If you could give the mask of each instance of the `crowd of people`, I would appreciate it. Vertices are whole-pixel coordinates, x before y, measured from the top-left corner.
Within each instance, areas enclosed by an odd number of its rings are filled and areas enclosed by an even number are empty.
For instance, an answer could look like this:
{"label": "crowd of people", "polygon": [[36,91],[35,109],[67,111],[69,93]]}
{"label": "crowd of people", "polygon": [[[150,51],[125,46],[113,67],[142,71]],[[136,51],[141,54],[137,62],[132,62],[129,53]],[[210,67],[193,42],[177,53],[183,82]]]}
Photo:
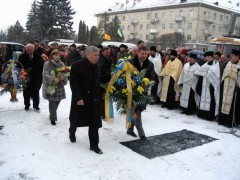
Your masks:
{"label": "crowd of people", "polygon": [[[127,46],[123,44],[118,47],[87,46],[76,47],[75,43],[68,47],[60,46],[56,43],[51,44],[51,47],[45,46],[41,46],[38,40],[36,40],[26,45],[24,53],[20,55],[18,61],[23,65],[24,69],[30,69],[29,74],[29,80],[26,87],[23,92],[25,110],[28,111],[30,107],[30,100],[32,99],[34,109],[40,110],[39,93],[41,87],[43,83],[42,89],[43,97],[49,101],[49,118],[52,125],[56,125],[57,117],[57,109],[61,100],[66,98],[64,86],[70,81],[70,86],[72,94],[71,106],[69,120],[70,118],[69,138],[72,143],[76,143],[76,138],[75,134],[78,127],[89,126],[89,132],[90,149],[99,154],[104,152],[98,147],[99,139],[98,129],[102,126],[102,122],[105,118],[104,98],[105,90],[100,84],[108,84],[112,75],[112,67],[117,63],[119,59],[125,58],[139,71],[146,69],[145,77],[149,78],[152,84],[149,90],[149,94],[152,98],[149,103],[158,105],[169,110],[180,108],[183,114],[190,115],[196,114],[199,118],[217,122],[221,125],[232,127],[240,125],[240,114],[235,112],[240,104],[240,79],[239,75],[240,63],[240,51],[233,49],[230,56],[223,55],[219,52],[208,51],[204,53],[204,60],[199,60],[196,54],[183,51],[179,54],[175,49],[169,49],[165,52],[157,50],[156,46],[152,46],[148,49],[141,39],[137,44],[137,46],[129,50]],[[143,127],[141,115],[145,108],[136,107],[136,112],[137,116],[132,123],[131,127],[127,129],[127,134],[137,138],[137,136],[134,131],[134,126],[136,127],[140,140],[145,141],[147,140]],[[70,77],[61,76],[57,76],[51,72],[64,66],[71,66]],[[48,93],[48,85],[53,83],[56,85],[56,91],[53,95]]]}

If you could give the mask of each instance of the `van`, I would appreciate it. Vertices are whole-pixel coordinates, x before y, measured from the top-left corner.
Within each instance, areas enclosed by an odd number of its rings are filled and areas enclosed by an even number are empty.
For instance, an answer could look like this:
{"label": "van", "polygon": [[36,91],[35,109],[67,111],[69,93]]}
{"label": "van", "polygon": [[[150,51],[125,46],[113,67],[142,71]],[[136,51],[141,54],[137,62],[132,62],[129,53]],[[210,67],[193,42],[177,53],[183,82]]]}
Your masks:
{"label": "van", "polygon": [[24,52],[25,46],[23,44],[12,42],[1,42],[0,40],[0,64],[4,63],[12,59],[13,60],[17,60],[20,54]]}
{"label": "van", "polygon": [[103,46],[110,46],[108,45],[113,46],[117,46],[118,47],[122,44],[127,45],[129,50],[130,49],[131,49],[137,46],[136,44],[131,43],[119,42],[106,41],[102,42],[101,46],[102,45]]}

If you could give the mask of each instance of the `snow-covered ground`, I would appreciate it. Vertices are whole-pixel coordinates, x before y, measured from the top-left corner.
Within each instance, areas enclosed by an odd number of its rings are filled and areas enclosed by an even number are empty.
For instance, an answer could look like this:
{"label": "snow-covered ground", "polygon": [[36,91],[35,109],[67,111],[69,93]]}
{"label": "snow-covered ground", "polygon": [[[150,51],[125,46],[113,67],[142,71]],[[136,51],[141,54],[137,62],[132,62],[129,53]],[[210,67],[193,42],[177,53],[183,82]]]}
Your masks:
{"label": "snow-covered ground", "polygon": [[103,128],[100,129],[100,142],[99,147],[103,150],[103,154],[99,155],[89,150],[88,132],[88,128],[79,128],[76,134],[77,138],[77,143],[70,143],[68,136],[69,121],[68,119],[70,107],[71,92],[68,84],[66,87],[67,95],[67,99],[63,100],[60,105],[58,111],[58,120],[56,126],[52,126],[48,119],[49,115],[48,110],[48,101],[41,98],[40,109],[40,113],[32,109],[27,112],[24,110],[22,94],[18,94],[19,103],[13,103],[9,102],[10,94],[6,94],[0,97],[0,125],[5,126],[0,132],[0,180],[31,180],[35,179],[40,180],[107,180],[240,180],[240,139],[231,134],[219,133],[219,131],[229,131],[229,129],[218,125],[217,122],[210,122],[199,119],[195,116],[188,116],[180,114],[180,110],[176,110],[172,111],[162,108],[158,105],[150,105],[143,113],[143,124],[146,135],[150,136],[173,132],[185,129],[210,136],[219,140],[190,149],[185,150],[177,153],[152,159],[148,159],[136,153],[122,145],[119,142],[127,141],[136,139],[126,134],[124,115],[115,114],[115,122],[112,124],[103,123]]}

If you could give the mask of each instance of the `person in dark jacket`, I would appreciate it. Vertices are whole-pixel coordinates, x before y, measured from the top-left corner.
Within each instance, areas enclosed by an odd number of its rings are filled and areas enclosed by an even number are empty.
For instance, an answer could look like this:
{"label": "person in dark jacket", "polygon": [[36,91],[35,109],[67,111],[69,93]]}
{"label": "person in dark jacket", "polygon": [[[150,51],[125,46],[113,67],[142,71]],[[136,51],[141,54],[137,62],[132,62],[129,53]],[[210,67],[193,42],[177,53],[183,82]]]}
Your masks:
{"label": "person in dark jacket", "polygon": [[99,57],[99,50],[96,46],[91,46],[86,49],[86,57],[82,61],[78,61],[72,64],[70,75],[70,86],[72,93],[72,97],[70,113],[69,120],[70,118],[69,138],[72,143],[76,142],[76,138],[75,134],[77,127],[90,127],[88,132],[90,144],[90,149],[98,154],[103,154],[102,150],[98,147],[99,141],[99,136],[98,131],[102,126],[100,107],[100,102],[101,98],[100,93],[100,84],[99,69],[97,64]]}
{"label": "person in dark jacket", "polygon": [[70,47],[70,52],[68,54],[65,64],[68,66],[70,66],[75,62],[81,59],[82,59],[82,58],[78,50],[77,49],[76,45],[74,44],[73,43]]}
{"label": "person in dark jacket", "polygon": [[43,66],[44,62],[40,55],[35,52],[34,51],[34,45],[29,43],[29,44],[26,45],[26,52],[20,55],[18,60],[26,71],[28,72],[28,76],[29,80],[27,83],[26,87],[24,88],[23,93],[25,109],[26,111],[29,110],[30,105],[30,100],[32,97],[33,103],[33,108],[37,110],[39,110],[39,91],[41,87],[42,83],[42,76]]}
{"label": "person in dark jacket", "polygon": [[[100,71],[100,83],[104,84],[105,85],[110,82],[111,76],[111,70],[113,62],[113,60],[111,56],[111,49],[108,47],[103,47],[99,57],[99,62],[98,60]],[[105,88],[101,88],[101,115],[104,120],[105,118],[105,114],[104,95],[106,91],[106,89]]]}
{"label": "person in dark jacket", "polygon": [[[147,47],[139,47],[137,56],[130,60],[129,61],[139,72],[144,69],[146,69],[145,78],[148,78],[150,81],[156,78],[156,75],[154,70],[154,66],[152,62],[148,59],[148,51]],[[133,121],[130,128],[127,129],[127,134],[133,136],[133,137],[137,137],[137,136],[134,132],[134,125],[135,125],[138,132],[138,134],[140,138],[140,140],[145,141],[147,140],[142,124],[141,114],[144,109],[145,108],[138,106],[140,107],[135,107],[136,115],[137,113],[137,118],[133,120]]]}

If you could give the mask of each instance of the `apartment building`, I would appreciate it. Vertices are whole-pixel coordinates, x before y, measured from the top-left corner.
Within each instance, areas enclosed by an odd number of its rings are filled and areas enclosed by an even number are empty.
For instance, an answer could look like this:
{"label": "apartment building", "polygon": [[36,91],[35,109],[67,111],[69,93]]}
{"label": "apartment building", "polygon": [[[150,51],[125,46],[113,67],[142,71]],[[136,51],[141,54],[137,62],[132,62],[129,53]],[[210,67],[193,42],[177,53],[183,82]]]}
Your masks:
{"label": "apartment building", "polygon": [[[140,4],[144,2],[144,0],[134,0],[132,6],[128,0],[126,0],[126,4],[122,3],[118,3],[113,7],[104,12],[96,14],[98,21],[98,23],[104,13],[108,13],[110,18],[116,17],[117,15],[121,22],[121,26],[125,39],[126,40],[134,38],[140,39],[146,42],[150,42],[164,34],[178,32],[183,34],[186,39],[186,46],[199,49],[206,47],[211,39],[228,34],[229,30],[233,34],[240,34],[240,12],[239,3],[232,5],[236,8],[225,7],[229,4],[221,4],[217,2],[213,3],[208,1],[194,0],[169,1],[159,0],[157,4],[155,0],[151,5],[151,1],[145,0],[145,5],[146,6]],[[146,1],[150,2],[146,5]]]}

